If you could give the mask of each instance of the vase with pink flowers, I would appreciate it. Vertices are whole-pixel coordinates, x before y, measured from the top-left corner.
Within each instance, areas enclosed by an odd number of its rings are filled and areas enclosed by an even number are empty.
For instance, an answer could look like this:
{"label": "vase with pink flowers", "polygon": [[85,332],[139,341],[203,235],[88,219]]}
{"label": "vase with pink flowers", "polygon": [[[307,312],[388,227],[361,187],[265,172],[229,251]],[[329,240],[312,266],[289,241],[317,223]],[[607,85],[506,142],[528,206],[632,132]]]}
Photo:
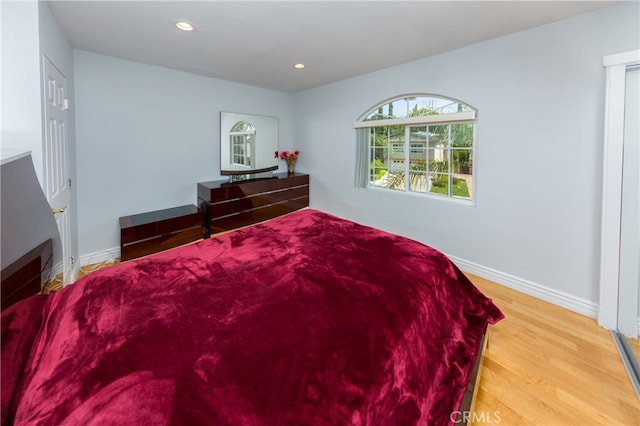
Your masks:
{"label": "vase with pink flowers", "polygon": [[292,176],[295,172],[295,165],[298,157],[301,152],[297,150],[293,151],[282,150],[284,151],[275,151],[274,158],[279,158],[286,161],[287,165],[287,173]]}

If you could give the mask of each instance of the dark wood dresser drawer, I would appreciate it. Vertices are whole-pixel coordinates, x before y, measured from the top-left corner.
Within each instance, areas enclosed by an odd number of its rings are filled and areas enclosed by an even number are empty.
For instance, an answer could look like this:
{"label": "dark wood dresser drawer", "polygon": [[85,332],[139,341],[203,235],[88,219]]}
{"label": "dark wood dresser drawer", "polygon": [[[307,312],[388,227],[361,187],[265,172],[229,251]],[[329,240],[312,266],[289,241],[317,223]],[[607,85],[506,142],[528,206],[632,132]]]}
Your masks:
{"label": "dark wood dresser drawer", "polygon": [[161,251],[194,241],[202,238],[202,214],[195,205],[186,205],[173,208],[127,216],[119,218],[120,228],[121,261],[132,259]]}
{"label": "dark wood dresser drawer", "polygon": [[49,279],[53,261],[53,244],[51,239],[48,239],[39,245],[2,270],[1,275],[1,286],[0,290],[1,298],[1,309],[3,310],[17,302],[40,292],[43,284],[46,284]]}
{"label": "dark wood dresser drawer", "polygon": [[245,182],[212,181],[198,183],[198,189],[199,205],[205,216],[204,232],[206,238],[213,234],[260,222],[269,219],[309,206],[309,175],[305,174],[288,175],[284,174],[274,174],[273,177],[257,179]]}

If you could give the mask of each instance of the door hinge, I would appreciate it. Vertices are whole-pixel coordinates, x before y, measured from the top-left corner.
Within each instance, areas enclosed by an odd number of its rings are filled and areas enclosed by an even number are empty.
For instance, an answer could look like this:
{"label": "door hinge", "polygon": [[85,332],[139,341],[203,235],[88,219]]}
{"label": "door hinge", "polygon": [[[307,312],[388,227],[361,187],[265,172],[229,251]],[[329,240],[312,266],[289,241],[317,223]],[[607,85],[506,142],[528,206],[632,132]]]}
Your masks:
{"label": "door hinge", "polygon": [[64,110],[69,110],[69,99],[63,99],[62,108]]}
{"label": "door hinge", "polygon": [[68,188],[71,189],[72,185],[72,179],[70,178],[68,178]]}

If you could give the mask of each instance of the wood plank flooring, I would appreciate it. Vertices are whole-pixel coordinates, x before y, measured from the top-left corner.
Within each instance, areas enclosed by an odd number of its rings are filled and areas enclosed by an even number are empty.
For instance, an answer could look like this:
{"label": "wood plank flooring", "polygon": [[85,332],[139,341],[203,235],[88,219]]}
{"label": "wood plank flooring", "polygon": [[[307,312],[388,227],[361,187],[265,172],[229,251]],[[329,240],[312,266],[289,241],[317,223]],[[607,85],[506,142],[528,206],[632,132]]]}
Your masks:
{"label": "wood plank flooring", "polygon": [[489,345],[485,354],[474,413],[470,413],[470,424],[483,425],[640,425],[640,405],[609,332],[599,327],[594,320],[469,274],[475,285],[499,306],[506,318],[491,328]]}
{"label": "wood plank flooring", "polygon": [[[76,279],[77,280],[81,278],[90,273],[106,267],[115,265],[120,262],[119,258],[112,261],[105,261],[97,263],[81,266],[79,269]],[[46,284],[42,290],[42,294],[47,294],[52,291],[56,291],[63,288],[63,280],[62,273],[57,274],[51,281]]]}

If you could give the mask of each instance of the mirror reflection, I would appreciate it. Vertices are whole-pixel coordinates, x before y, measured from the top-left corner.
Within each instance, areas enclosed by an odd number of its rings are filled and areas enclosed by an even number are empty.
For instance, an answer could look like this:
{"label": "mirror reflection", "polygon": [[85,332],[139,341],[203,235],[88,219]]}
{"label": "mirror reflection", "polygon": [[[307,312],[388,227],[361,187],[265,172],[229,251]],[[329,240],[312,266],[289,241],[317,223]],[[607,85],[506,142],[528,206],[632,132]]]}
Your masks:
{"label": "mirror reflection", "polygon": [[274,117],[226,112],[221,112],[221,133],[220,137],[221,155],[221,175],[228,175],[251,174],[278,169],[278,162],[273,153],[278,150],[278,119]]}
{"label": "mirror reflection", "polygon": [[231,158],[232,165],[237,166],[246,166],[251,167],[253,158],[252,154],[255,149],[256,130],[249,122],[240,121],[233,127],[229,133],[230,138]]}

